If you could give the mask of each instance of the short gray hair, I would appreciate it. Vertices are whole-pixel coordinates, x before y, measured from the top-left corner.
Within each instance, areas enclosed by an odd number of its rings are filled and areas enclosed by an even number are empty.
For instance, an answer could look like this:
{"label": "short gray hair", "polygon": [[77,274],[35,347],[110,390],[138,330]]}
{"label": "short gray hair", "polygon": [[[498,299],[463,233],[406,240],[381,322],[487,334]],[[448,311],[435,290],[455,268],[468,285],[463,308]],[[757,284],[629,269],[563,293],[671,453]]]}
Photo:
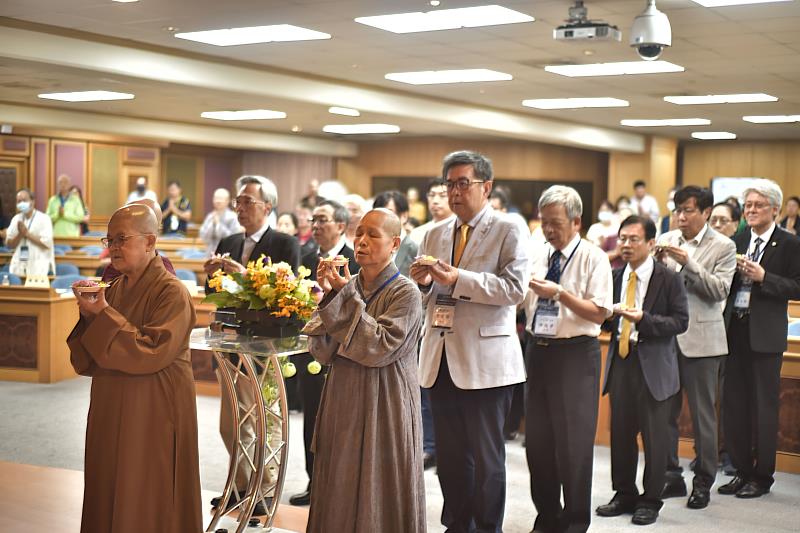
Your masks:
{"label": "short gray hair", "polygon": [[553,185],[544,191],[541,196],[538,203],[538,208],[540,212],[545,207],[550,205],[559,204],[564,205],[567,216],[570,220],[582,216],[583,207],[581,198],[577,191],[571,187],[560,185]]}
{"label": "short gray hair", "polygon": [[445,179],[449,170],[453,167],[463,165],[472,165],[475,177],[483,181],[493,181],[493,171],[491,159],[477,152],[464,150],[450,153],[443,159],[442,178]]}
{"label": "short gray hair", "polygon": [[772,207],[781,208],[783,203],[783,195],[782,190],[778,184],[772,180],[766,179],[760,179],[754,181],[751,185],[744,190],[742,199],[744,200],[752,191],[768,199]]}
{"label": "short gray hair", "polygon": [[261,196],[263,201],[272,205],[273,208],[277,207],[278,199],[277,189],[274,183],[266,177],[258,175],[244,175],[237,179],[236,186],[237,193],[241,192],[242,188],[249,184],[256,184],[260,185]]}

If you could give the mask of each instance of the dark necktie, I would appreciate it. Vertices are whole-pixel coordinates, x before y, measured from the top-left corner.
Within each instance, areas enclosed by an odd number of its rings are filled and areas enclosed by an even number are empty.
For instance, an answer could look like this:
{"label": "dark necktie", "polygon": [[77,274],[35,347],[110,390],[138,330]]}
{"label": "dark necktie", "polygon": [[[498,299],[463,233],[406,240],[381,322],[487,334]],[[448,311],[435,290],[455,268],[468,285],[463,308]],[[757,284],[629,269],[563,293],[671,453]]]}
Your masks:
{"label": "dark necktie", "polygon": [[761,245],[764,241],[759,237],[755,240],[754,244],[754,248],[750,258],[751,262],[752,261],[758,262],[759,258]]}
{"label": "dark necktie", "polygon": [[562,271],[561,270],[561,264],[560,260],[562,256],[562,254],[559,250],[555,250],[552,255],[550,259],[550,263],[545,279],[551,281],[555,283],[559,283],[560,281]]}

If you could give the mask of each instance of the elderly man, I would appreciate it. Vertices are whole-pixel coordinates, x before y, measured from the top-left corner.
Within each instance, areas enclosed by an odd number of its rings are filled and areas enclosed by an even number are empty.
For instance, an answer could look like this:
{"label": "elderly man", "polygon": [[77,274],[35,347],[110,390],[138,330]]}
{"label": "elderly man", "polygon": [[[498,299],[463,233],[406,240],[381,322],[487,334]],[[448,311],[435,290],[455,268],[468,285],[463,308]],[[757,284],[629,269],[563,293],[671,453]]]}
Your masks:
{"label": "elderly man", "polygon": [[538,532],[583,532],[588,528],[591,516],[591,490],[594,436],[596,431],[600,372],[600,347],[598,339],[601,324],[612,313],[612,288],[611,269],[607,256],[600,248],[581,238],[579,234],[583,206],[580,196],[573,188],[556,185],[542,192],[538,205],[543,233],[548,242],[534,253],[530,291],[526,297],[527,331],[526,353],[529,371],[526,413],[526,452],[530,473],[531,495],[538,512],[534,527]]}
{"label": "elderly man", "polygon": [[54,237],[75,237],[80,236],[80,223],[85,219],[85,212],[80,198],[70,193],[71,183],[70,177],[66,175],[60,175],[57,180],[58,193],[49,199],[47,207],[47,213],[53,223],[53,233]]}
{"label": "elderly man", "polygon": [[[340,255],[348,259],[350,272],[357,273],[360,267],[355,261],[354,251],[345,243],[345,230],[348,225],[349,214],[347,209],[337,202],[330,200],[322,200],[314,209],[312,219],[313,242],[317,242],[317,247],[304,255],[301,263],[312,272],[311,279],[316,279],[320,259],[331,258]],[[316,419],[328,367],[317,374],[311,374],[306,366],[313,360],[309,354],[301,354],[295,357],[303,408],[303,431],[305,454],[305,466],[309,481],[307,489],[290,497],[290,504],[295,505],[308,505],[311,500],[311,487],[313,479],[314,459],[312,444]]]}
{"label": "elderly man", "polygon": [[748,227],[734,238],[739,256],[726,311],[730,318],[728,333],[729,356],[726,363],[723,414],[725,443],[738,474],[728,483],[717,488],[720,494],[735,495],[740,498],[756,498],[768,493],[773,482],[776,460],[781,365],[783,352],[787,349],[787,301],[800,299],[800,240],[777,226],[776,221],[782,202],[782,190],[772,180],[758,180],[744,191],[744,214]]}
{"label": "elderly man", "polygon": [[[204,269],[209,277],[219,268],[227,272],[244,272],[249,261],[255,261],[263,254],[274,262],[287,262],[296,273],[300,262],[300,247],[297,239],[272,229],[269,224],[269,217],[278,201],[277,190],[273,182],[262,176],[254,176],[246,175],[239,178],[236,184],[237,196],[233,205],[236,211],[239,223],[244,229],[244,233],[237,233],[221,240],[213,257],[205,262]],[[232,418],[233,407],[229,401],[227,395],[222,395],[220,411],[220,434],[229,454],[233,451],[235,445]],[[229,505],[235,505],[238,496],[243,496],[252,471],[248,459],[240,455],[235,483],[240,495],[233,494],[229,501]],[[240,440],[253,446],[256,439],[256,429],[253,417],[249,417],[240,427]],[[251,405],[253,401],[248,387],[240,386],[236,391],[243,405]],[[266,507],[259,501],[255,508],[254,514],[266,514]],[[271,480],[264,479],[262,487],[266,490]],[[219,504],[219,498],[213,498],[212,505]],[[210,290],[206,284],[206,291]]]}
{"label": "elderly man", "polygon": [[105,292],[82,293],[75,289],[81,317],[67,340],[74,369],[80,374],[93,377],[86,435],[84,503],[81,529],[82,533],[150,531],[181,533],[202,529],[195,394],[188,338],[195,321],[195,312],[189,295],[181,283],[167,272],[155,252],[158,229],[154,212],[144,205],[130,205],[117,210],[110,220],[104,244],[110,248],[112,264],[122,273]]}
{"label": "elderly man", "polygon": [[512,385],[525,381],[524,363],[515,327],[516,306],[523,300],[529,260],[525,240],[517,225],[498,215],[489,206],[488,199],[493,183],[492,162],[482,154],[460,150],[445,157],[442,170],[448,192],[448,203],[458,219],[451,223],[441,223],[428,231],[420,248],[421,257],[412,264],[409,275],[421,287],[426,313],[420,355],[420,385],[431,390],[439,479],[444,498],[441,521],[449,531],[502,531],[506,489],[503,425],[511,403]]}
{"label": "elderly man", "polygon": [[29,189],[23,188],[18,191],[16,196],[18,213],[12,218],[7,231],[6,240],[6,246],[14,250],[9,267],[11,273],[19,276],[38,275],[47,275],[50,270],[55,271],[55,266],[53,242],[53,227],[50,218],[44,213],[35,209],[34,204],[34,195]]}
{"label": "elderly man", "polygon": [[224,238],[241,231],[236,214],[230,208],[230,194],[227,188],[218,188],[214,193],[212,201],[213,209],[206,217],[199,231],[199,235],[201,239],[206,245],[206,249],[209,255],[214,253],[220,241]]}
{"label": "elderly man", "polygon": [[[679,272],[687,290],[690,321],[686,332],[677,336],[680,383],[686,394],[691,415],[696,457],[692,493],[686,506],[693,509],[704,509],[710,501],[710,489],[716,478],[718,451],[716,404],[718,399],[719,376],[722,359],[728,352],[723,314],[723,303],[727,299],[736,265],[734,241],[710,228],[706,222],[712,211],[713,195],[709,189],[695,186],[688,186],[677,191],[674,197],[676,205],[673,213],[678,229],[663,234],[659,240],[656,257],[672,270]],[[662,497],[685,496],[687,492],[678,458],[679,433],[678,420],[682,407],[683,395],[677,394],[671,400],[667,479]]]}

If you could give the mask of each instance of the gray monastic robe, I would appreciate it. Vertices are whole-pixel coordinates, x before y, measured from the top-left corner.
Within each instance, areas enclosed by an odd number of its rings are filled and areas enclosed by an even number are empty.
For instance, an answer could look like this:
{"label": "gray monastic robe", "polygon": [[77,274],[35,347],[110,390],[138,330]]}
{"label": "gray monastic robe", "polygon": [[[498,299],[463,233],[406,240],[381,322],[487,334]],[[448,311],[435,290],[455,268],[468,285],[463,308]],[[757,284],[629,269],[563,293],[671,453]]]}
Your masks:
{"label": "gray monastic robe", "polygon": [[202,530],[195,390],[189,348],[189,336],[196,319],[190,296],[181,282],[166,270],[160,257],[154,257],[135,284],[131,285],[126,276],[118,277],[106,291],[108,307],[91,320],[81,317],[68,339],[72,365],[78,373],[92,377],[91,398],[86,432],[84,500],[81,533],[130,533],[143,531],[165,533],[194,533]]}
{"label": "gray monastic robe", "polygon": [[417,346],[422,317],[421,296],[415,284],[402,276],[397,277],[376,294],[376,290],[398,271],[391,262],[381,273],[369,289],[365,291],[360,276],[354,277],[339,293],[333,292],[326,295],[305,330],[310,337],[310,351],[316,359],[331,366],[323,391],[315,428],[313,448],[315,459],[308,533],[417,533],[426,531]]}

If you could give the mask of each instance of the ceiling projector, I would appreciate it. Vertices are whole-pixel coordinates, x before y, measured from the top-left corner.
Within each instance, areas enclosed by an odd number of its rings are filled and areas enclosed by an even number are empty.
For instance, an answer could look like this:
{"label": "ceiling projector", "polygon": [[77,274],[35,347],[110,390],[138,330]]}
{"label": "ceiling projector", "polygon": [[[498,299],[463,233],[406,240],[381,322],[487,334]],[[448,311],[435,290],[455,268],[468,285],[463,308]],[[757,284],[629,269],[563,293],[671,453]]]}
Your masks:
{"label": "ceiling projector", "polygon": [[559,26],[553,30],[553,36],[554,40],[575,41],[591,40],[614,41],[621,41],[621,33],[617,27],[602,21],[592,20],[588,19],[587,15],[588,11],[584,4],[583,0],[576,0],[575,5],[569,8],[569,16],[564,25]]}

